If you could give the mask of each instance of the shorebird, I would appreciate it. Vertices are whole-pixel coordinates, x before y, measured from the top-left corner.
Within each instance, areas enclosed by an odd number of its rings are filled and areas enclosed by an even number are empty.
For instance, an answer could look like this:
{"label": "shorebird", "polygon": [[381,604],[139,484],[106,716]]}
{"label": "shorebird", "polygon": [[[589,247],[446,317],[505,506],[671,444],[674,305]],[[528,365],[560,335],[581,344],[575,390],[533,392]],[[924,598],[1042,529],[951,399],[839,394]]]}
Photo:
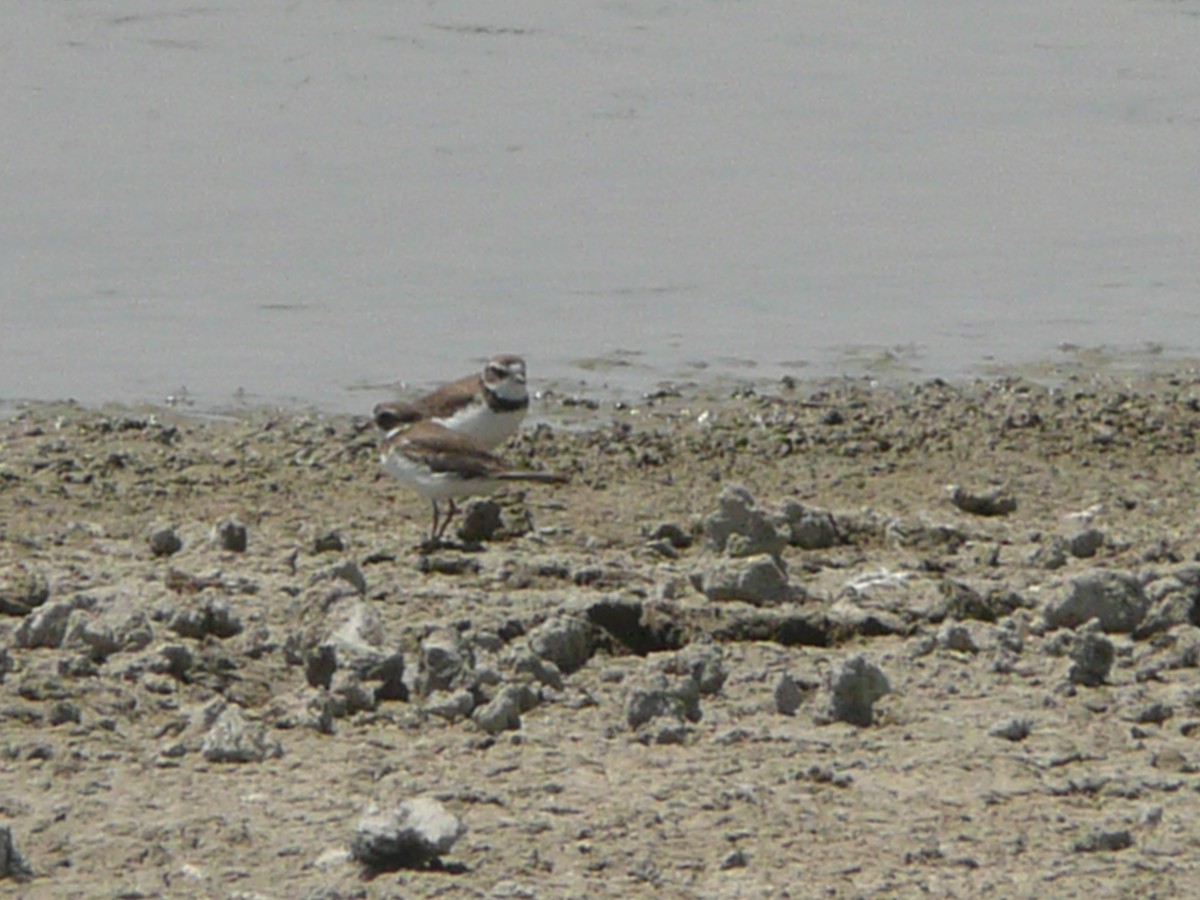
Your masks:
{"label": "shorebird", "polygon": [[[512,483],[525,482],[552,484],[566,483],[569,479],[564,476],[547,472],[512,469],[469,436],[451,430],[431,420],[400,423],[388,431],[382,443],[381,461],[383,468],[403,485],[430,501],[433,515],[429,543],[436,546],[457,510],[454,500],[467,497],[486,495]],[[449,505],[445,517],[441,518],[439,504],[444,501]]]}
{"label": "shorebird", "polygon": [[490,358],[481,373],[464,377],[444,385],[428,395],[410,403],[388,402],[378,404],[373,411],[375,422],[386,433],[403,424],[427,420],[470,437],[485,450],[492,450],[506,441],[516,433],[528,410],[529,398],[526,383],[526,364],[520,356],[502,354]]}

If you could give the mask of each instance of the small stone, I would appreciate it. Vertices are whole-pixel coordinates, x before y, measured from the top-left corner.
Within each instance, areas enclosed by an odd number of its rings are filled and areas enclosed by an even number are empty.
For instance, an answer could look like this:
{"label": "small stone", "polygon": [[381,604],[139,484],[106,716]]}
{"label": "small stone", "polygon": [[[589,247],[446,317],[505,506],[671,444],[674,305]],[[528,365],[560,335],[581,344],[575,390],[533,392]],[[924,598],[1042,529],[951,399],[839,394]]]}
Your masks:
{"label": "small stone", "polygon": [[248,545],[248,530],[245,524],[235,518],[228,518],[219,523],[215,529],[216,542],[221,549],[227,552],[238,553],[246,552]]}
{"label": "small stone", "polygon": [[697,587],[711,601],[742,601],[756,605],[783,602],[791,598],[791,594],[786,573],[780,560],[768,553],[739,559],[719,561],[693,578]]}
{"label": "small stone", "polygon": [[337,530],[330,530],[320,534],[315,537],[313,545],[313,553],[317,554],[333,552],[344,552],[347,548],[347,544],[341,532]]}
{"label": "small stone", "polygon": [[19,883],[32,879],[34,875],[32,868],[17,849],[10,825],[0,825],[0,880],[8,878]]}
{"label": "small stone", "polygon": [[473,664],[473,658],[470,649],[464,646],[457,630],[450,628],[439,628],[426,637],[421,643],[416,688],[419,696],[427,696],[437,691],[450,690],[467,684]]}
{"label": "small stone", "polygon": [[520,728],[522,699],[515,685],[509,686],[500,691],[493,699],[483,706],[475,709],[472,715],[473,721],[489,734],[496,734],[506,730],[516,730]]}
{"label": "small stone", "polygon": [[1073,663],[1068,672],[1068,679],[1073,684],[1092,687],[1099,686],[1105,682],[1115,659],[1115,649],[1112,641],[1102,634],[1090,631],[1083,634],[1072,649],[1071,656]]}
{"label": "small stone", "polygon": [[785,672],[780,677],[774,690],[774,701],[776,710],[779,714],[790,716],[794,715],[801,705],[804,697],[803,693],[793,677]]}
{"label": "small stone", "polygon": [[959,623],[947,622],[940,629],[937,636],[937,643],[943,649],[963,653],[976,653],[979,649],[970,631],[966,626]]}
{"label": "small stone", "polygon": [[96,598],[86,595],[76,595],[70,599],[43,605],[22,620],[13,634],[14,645],[19,648],[59,648],[65,638],[72,615],[78,610],[92,610],[96,604]]}
{"label": "small stone", "polygon": [[779,556],[788,542],[765,513],[758,508],[751,494],[742,486],[726,486],[717,498],[718,510],[704,522],[703,526],[706,542],[711,549],[737,557],[767,554]]}
{"label": "small stone", "polygon": [[698,684],[689,676],[670,679],[663,675],[659,675],[646,684],[634,687],[626,699],[625,716],[628,727],[632,730],[637,730],[653,720],[662,717],[668,717],[680,721],[698,722],[701,717]]}
{"label": "small stone", "polygon": [[687,675],[694,680],[701,695],[713,695],[719,693],[728,676],[720,648],[714,644],[692,643],[680,650],[667,662],[665,670],[670,674]]}
{"label": "small stone", "polygon": [[997,737],[1014,742],[1018,742],[1028,737],[1032,730],[1032,723],[1030,719],[1022,717],[1013,717],[997,723],[990,728],[988,732],[989,736]]}
{"label": "small stone", "polygon": [[571,674],[584,666],[595,651],[595,633],[592,625],[584,619],[571,615],[555,615],[531,631],[528,636],[530,649],[538,656],[554,663],[563,673]]}
{"label": "small stone", "polygon": [[236,706],[226,706],[213,723],[204,737],[201,749],[202,754],[207,761],[221,763],[238,763],[259,762],[282,755],[283,750],[279,742],[268,739],[264,726],[247,722]]}
{"label": "small stone", "polygon": [[951,500],[954,505],[965,512],[975,515],[987,517],[1004,516],[1016,511],[1017,503],[1014,497],[998,489],[982,493],[974,492],[961,487],[953,487],[951,491]]}
{"label": "small stone", "polygon": [[745,852],[740,849],[735,849],[726,855],[719,865],[719,869],[724,871],[739,868],[743,868],[747,866],[749,861]]}
{"label": "small stone", "polygon": [[471,691],[464,689],[451,692],[443,691],[437,691],[425,699],[421,707],[426,713],[452,722],[468,717],[476,707],[476,701]]}
{"label": "small stone", "polygon": [[872,722],[874,703],[891,690],[888,679],[878,667],[860,655],[844,661],[831,672],[828,716],[835,721],[841,721],[860,726],[869,726]]}
{"label": "small stone", "polygon": [[19,563],[0,572],[0,613],[17,616],[24,616],[46,603],[50,595],[50,587],[47,577],[40,571]]}
{"label": "small stone", "polygon": [[333,577],[339,579],[349,584],[361,595],[366,595],[368,587],[365,576],[360,566],[352,560],[347,560],[333,567],[328,573]]}
{"label": "small stone", "polygon": [[70,701],[63,700],[54,703],[51,707],[48,717],[49,725],[56,726],[69,723],[74,724],[80,723],[82,719],[82,713],[78,705]]}
{"label": "small stone", "polygon": [[1048,628],[1076,628],[1092,619],[1097,619],[1103,631],[1110,633],[1127,633],[1135,630],[1147,612],[1148,603],[1140,580],[1131,573],[1100,569],[1072,579],[1046,607],[1043,615]]}
{"label": "small stone", "polygon": [[1075,842],[1073,849],[1077,852],[1083,853],[1100,852],[1115,852],[1130,848],[1134,845],[1134,840],[1130,831],[1126,829],[1104,831],[1100,830],[1095,831]]}
{"label": "small stone", "polygon": [[689,548],[693,543],[691,535],[678,525],[673,523],[661,523],[646,536],[652,541],[664,541],[675,550],[681,550]]}
{"label": "small stone", "polygon": [[1094,557],[1103,546],[1105,537],[1104,533],[1096,528],[1088,528],[1076,534],[1069,539],[1068,544],[1069,551],[1072,556],[1082,559]]}
{"label": "small stone", "polygon": [[209,635],[225,639],[236,635],[244,629],[241,619],[233,612],[228,600],[223,597],[206,597],[197,604],[177,609],[170,619],[168,628],[181,636],[197,639],[201,639]]}
{"label": "small stone", "polygon": [[351,855],[361,863],[376,869],[416,868],[427,864],[449,851],[466,830],[465,824],[434,799],[417,798],[402,803],[392,810],[382,811],[374,805],[360,818],[350,845]]}
{"label": "small stone", "polygon": [[836,545],[840,539],[838,527],[833,515],[826,511],[810,509],[792,500],[783,506],[781,515],[788,531],[790,544],[805,550],[827,549]]}
{"label": "small stone", "polygon": [[173,555],[181,550],[183,545],[182,540],[174,528],[169,526],[153,529],[148,537],[148,543],[152,554],[156,557],[165,557]]}
{"label": "small stone", "polygon": [[503,522],[500,505],[493,500],[484,499],[471,501],[465,508],[456,532],[460,540],[466,543],[479,543],[491,541],[503,527]]}

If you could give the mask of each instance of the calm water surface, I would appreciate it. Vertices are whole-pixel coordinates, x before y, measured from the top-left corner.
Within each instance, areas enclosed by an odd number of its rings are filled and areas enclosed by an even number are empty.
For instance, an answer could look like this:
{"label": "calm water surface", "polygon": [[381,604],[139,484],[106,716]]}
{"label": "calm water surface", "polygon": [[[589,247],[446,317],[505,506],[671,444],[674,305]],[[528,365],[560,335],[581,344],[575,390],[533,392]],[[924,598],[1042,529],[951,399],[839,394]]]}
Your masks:
{"label": "calm water surface", "polygon": [[0,400],[157,401],[182,394],[201,407],[266,402],[363,411],[401,382],[419,386],[467,372],[492,351],[524,352],[538,383],[638,391],[665,379],[889,372],[960,377],[993,365],[1055,358],[1061,345],[1109,348],[1135,361],[1200,355],[1200,69],[1200,0],[1015,1],[997,4],[750,0],[741,3],[300,1],[213,5],[166,0],[24,4],[0,35],[3,189],[0,211]]}

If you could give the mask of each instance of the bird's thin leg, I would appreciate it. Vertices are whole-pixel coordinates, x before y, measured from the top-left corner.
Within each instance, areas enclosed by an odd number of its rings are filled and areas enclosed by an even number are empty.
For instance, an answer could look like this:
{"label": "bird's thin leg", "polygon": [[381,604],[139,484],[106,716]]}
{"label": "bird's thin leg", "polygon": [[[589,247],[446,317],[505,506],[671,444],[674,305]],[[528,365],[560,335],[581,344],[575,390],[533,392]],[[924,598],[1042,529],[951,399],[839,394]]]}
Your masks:
{"label": "bird's thin leg", "polygon": [[439,509],[436,501],[431,501],[433,516],[430,534],[430,539],[431,543],[437,541],[439,536],[438,523],[439,525]]}
{"label": "bird's thin leg", "polygon": [[449,508],[446,516],[442,522],[441,527],[437,534],[438,540],[442,537],[451,520],[458,511],[453,499],[447,500]]}

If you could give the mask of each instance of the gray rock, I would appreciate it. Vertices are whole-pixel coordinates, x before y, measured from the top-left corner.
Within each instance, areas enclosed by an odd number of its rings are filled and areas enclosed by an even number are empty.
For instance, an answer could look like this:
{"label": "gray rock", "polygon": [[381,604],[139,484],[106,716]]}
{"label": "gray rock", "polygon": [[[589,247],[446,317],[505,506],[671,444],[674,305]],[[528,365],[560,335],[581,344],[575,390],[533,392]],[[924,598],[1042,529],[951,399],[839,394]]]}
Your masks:
{"label": "gray rock", "polygon": [[965,512],[975,515],[987,517],[1002,516],[1010,514],[1016,510],[1017,504],[1016,499],[1000,489],[994,489],[984,492],[976,492],[960,487],[954,487],[951,492],[951,500],[954,505]]}
{"label": "gray rock", "polygon": [[34,874],[33,869],[17,849],[10,825],[0,825],[0,880],[9,879],[18,882],[24,882],[33,878]]}
{"label": "gray rock", "polygon": [[1112,641],[1101,633],[1089,630],[1082,634],[1071,650],[1071,656],[1073,663],[1068,672],[1068,677],[1071,683],[1086,686],[1099,686],[1106,681],[1115,659],[1115,649]]}
{"label": "gray rock", "polygon": [[1151,581],[1145,588],[1149,611],[1134,632],[1135,639],[1142,639],[1183,626],[1200,624],[1200,589],[1185,579],[1191,576],[1174,574]]}
{"label": "gray rock", "polygon": [[363,595],[367,593],[368,587],[365,576],[360,566],[352,560],[347,560],[329,569],[329,577],[342,580],[353,587],[358,594]]}
{"label": "gray rock", "polygon": [[1032,731],[1032,720],[1022,717],[1012,717],[997,723],[989,729],[988,735],[1015,742],[1023,741]]}
{"label": "gray rock", "polygon": [[691,676],[668,679],[665,675],[658,675],[645,684],[635,686],[628,695],[625,706],[626,722],[630,729],[637,730],[653,720],[666,717],[679,721],[698,722],[701,717],[699,686]]}
{"label": "gray rock", "polygon": [[711,549],[737,557],[752,556],[767,554],[778,556],[787,544],[785,537],[766,514],[758,508],[751,494],[742,486],[727,486],[721,492],[717,499],[718,510],[704,521],[703,528],[707,546]]}
{"label": "gray rock", "polygon": [[884,540],[889,547],[932,552],[955,553],[968,539],[965,532],[950,524],[915,521],[891,520],[884,529]]}
{"label": "gray rock", "polygon": [[728,676],[722,652],[719,646],[713,644],[693,643],[683,648],[667,661],[665,671],[671,674],[688,676],[694,680],[701,695],[714,695],[720,691]]}
{"label": "gray rock", "polygon": [[829,676],[829,700],[827,714],[829,719],[861,726],[869,726],[872,722],[874,703],[891,690],[886,675],[875,665],[862,656],[855,656],[837,665]]}
{"label": "gray rock", "polygon": [[147,538],[150,551],[156,557],[165,557],[173,555],[181,550],[183,546],[182,540],[175,529],[170,526],[153,528]]}
{"label": "gray rock", "polygon": [[1110,633],[1125,633],[1134,631],[1147,613],[1148,604],[1141,582],[1131,573],[1108,570],[1096,570],[1070,580],[1047,605],[1044,611],[1045,624],[1049,628],[1075,628],[1093,619],[1099,620],[1101,629]]}
{"label": "gray rock", "polygon": [[333,552],[344,552],[348,546],[342,533],[334,528],[316,535],[313,542],[313,554],[319,554]]}
{"label": "gray rock", "polygon": [[804,697],[803,693],[795,680],[790,674],[785,672],[780,677],[775,687],[773,696],[776,711],[780,714],[790,716],[794,715],[802,704]]}
{"label": "gray rock", "polygon": [[374,710],[377,706],[378,702],[374,689],[365,684],[355,671],[348,669],[341,669],[334,674],[329,685],[329,694],[334,701],[333,713],[338,719],[359,712]]}
{"label": "gray rock", "polygon": [[1103,546],[1105,538],[1104,532],[1096,528],[1088,528],[1070,537],[1067,544],[1070,555],[1082,559],[1094,557]]}
{"label": "gray rock", "polygon": [[697,587],[711,601],[742,601],[757,605],[784,602],[791,598],[792,592],[789,586],[786,572],[780,560],[768,553],[744,558],[718,561],[694,577]]}
{"label": "gray rock", "polygon": [[953,622],[945,622],[939,630],[937,637],[938,646],[947,650],[966,653],[976,653],[979,649],[969,628],[962,624]]}
{"label": "gray rock", "polygon": [[1047,542],[1040,544],[1030,556],[1028,561],[1030,565],[1047,570],[1055,570],[1066,566],[1069,547],[1068,542],[1062,536],[1054,535]]}
{"label": "gray rock", "polygon": [[564,680],[560,669],[552,661],[544,659],[531,652],[526,652],[518,655],[513,662],[513,671],[519,674],[528,675],[538,682],[560,692],[564,686]]}
{"label": "gray rock", "polygon": [[1074,851],[1080,853],[1103,852],[1115,852],[1130,848],[1134,845],[1134,840],[1130,831],[1126,829],[1119,829],[1115,830],[1097,830],[1092,832],[1076,841],[1073,846]]}
{"label": "gray rock", "polygon": [[13,664],[12,657],[7,647],[0,646],[0,683],[2,683],[7,675],[13,668]]}
{"label": "gray rock", "polygon": [[829,512],[808,508],[797,502],[791,501],[784,505],[781,515],[788,536],[788,543],[805,550],[827,549],[839,543],[839,531],[834,516]]}
{"label": "gray rock", "polygon": [[366,865],[377,869],[414,868],[424,866],[449,851],[466,830],[465,824],[434,799],[417,798],[401,803],[398,807],[385,811],[373,806],[360,818],[349,847],[353,858]]}
{"label": "gray rock", "polygon": [[207,761],[221,763],[238,763],[259,762],[283,755],[282,746],[276,741],[269,739],[264,726],[257,723],[248,723],[236,706],[228,705],[220,713],[205,735],[201,747],[201,753]]}
{"label": "gray rock", "polygon": [[381,619],[372,607],[360,600],[355,599],[341,606],[341,621],[329,635],[305,655],[306,677],[310,685],[332,688],[335,677],[342,676],[339,683],[350,705],[358,706],[358,691],[368,689],[362,682],[379,682],[370,688],[374,695],[365,708],[373,708],[378,701],[407,699],[408,689],[404,682],[405,662],[402,652],[383,648],[384,634]]}
{"label": "gray rock", "polygon": [[195,656],[187,645],[179,643],[163,644],[157,651],[162,665],[152,666],[153,670],[167,674],[179,681],[185,681],[195,664]]}
{"label": "gray rock", "polygon": [[222,521],[215,526],[214,533],[215,541],[222,551],[235,553],[245,553],[248,547],[248,530],[245,524],[236,518],[232,517]]}
{"label": "gray rock", "polygon": [[48,601],[50,594],[50,587],[47,577],[40,571],[22,563],[19,563],[0,571],[0,614],[19,616],[25,616]]}
{"label": "gray rock", "polygon": [[476,705],[475,697],[471,691],[464,689],[460,689],[452,692],[437,691],[425,699],[421,708],[428,714],[453,722],[470,716]]}
{"label": "gray rock", "polygon": [[522,708],[527,701],[519,686],[511,685],[505,687],[490,701],[472,712],[472,720],[484,730],[491,734],[496,734],[506,730],[516,730],[520,728]]}
{"label": "gray rock", "polygon": [[78,594],[68,599],[48,604],[42,606],[23,619],[14,632],[13,639],[16,647],[28,649],[39,648],[59,648],[65,637],[71,616],[77,610],[93,610],[97,603],[94,596]]}
{"label": "gray rock", "polygon": [[95,663],[101,663],[114,653],[118,652],[122,647],[111,627],[105,622],[96,620],[90,612],[76,609],[69,618],[63,640],[60,646],[64,649],[81,650]]}
{"label": "gray rock", "polygon": [[181,636],[198,639],[211,635],[220,638],[229,638],[241,632],[243,628],[242,621],[233,611],[228,600],[224,597],[213,596],[201,597],[194,605],[178,608],[170,618],[168,628]]}
{"label": "gray rock", "polygon": [[499,504],[489,499],[469,501],[464,511],[456,532],[460,540],[469,543],[490,542],[503,527],[503,521]]}
{"label": "gray rock", "polygon": [[564,674],[571,674],[584,666],[595,651],[595,633],[592,625],[581,617],[565,614],[560,614],[552,617],[528,633],[529,648],[538,656],[553,662]]}
{"label": "gray rock", "polygon": [[469,647],[464,646],[458,631],[452,628],[439,628],[426,637],[421,644],[416,689],[420,696],[428,696],[436,691],[450,690],[469,685],[474,661]]}

